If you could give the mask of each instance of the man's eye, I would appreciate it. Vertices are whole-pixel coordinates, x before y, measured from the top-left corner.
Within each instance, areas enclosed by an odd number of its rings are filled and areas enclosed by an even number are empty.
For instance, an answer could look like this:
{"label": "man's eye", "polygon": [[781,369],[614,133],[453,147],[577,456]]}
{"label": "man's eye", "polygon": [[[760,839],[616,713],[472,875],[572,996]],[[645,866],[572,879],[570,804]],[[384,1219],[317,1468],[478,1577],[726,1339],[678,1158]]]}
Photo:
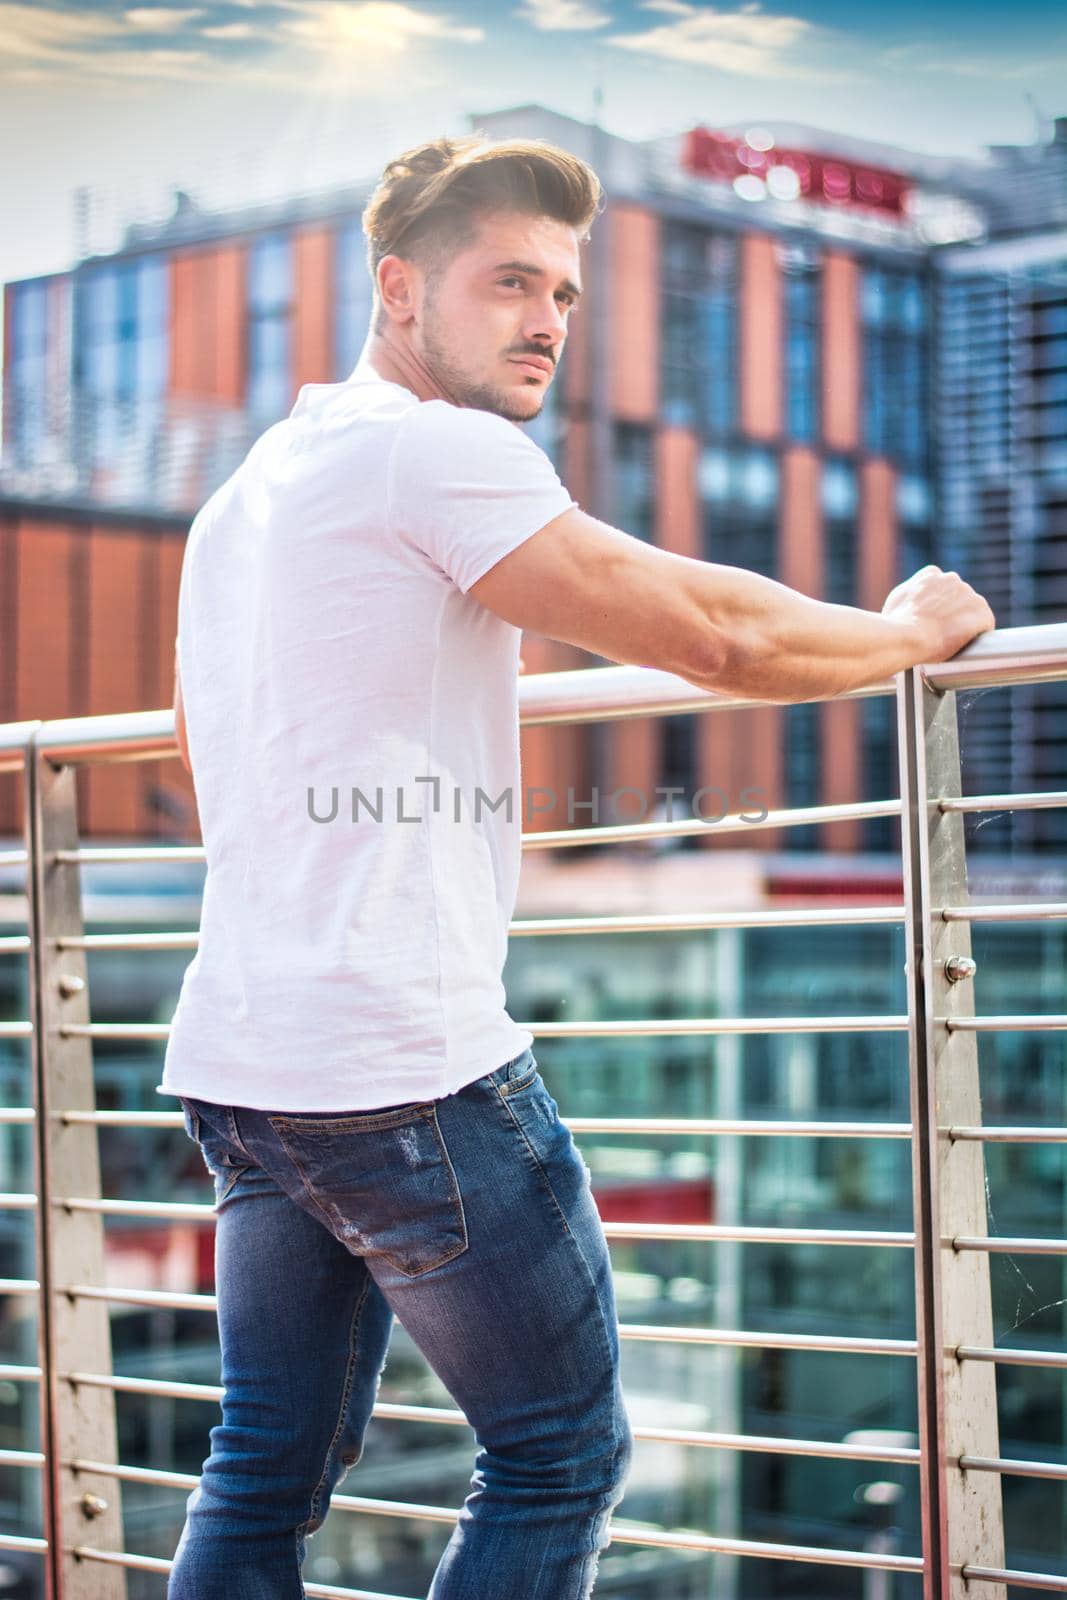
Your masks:
{"label": "man's eye", "polygon": [[514,286],[520,288],[522,287],[522,280],[514,276],[499,280],[501,286]]}

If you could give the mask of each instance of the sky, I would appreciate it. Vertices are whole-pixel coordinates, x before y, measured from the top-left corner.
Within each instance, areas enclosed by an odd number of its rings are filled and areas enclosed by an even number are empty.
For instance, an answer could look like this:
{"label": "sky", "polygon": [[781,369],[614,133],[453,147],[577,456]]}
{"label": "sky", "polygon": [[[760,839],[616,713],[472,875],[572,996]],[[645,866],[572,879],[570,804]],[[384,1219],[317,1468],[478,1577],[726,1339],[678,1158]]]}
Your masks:
{"label": "sky", "polygon": [[81,4],[71,0],[0,0],[0,281],[66,268],[77,256],[79,238],[105,249],[123,222],[168,214],[178,186],[205,204],[233,206],[368,178],[396,152],[421,139],[468,131],[470,116],[533,101],[588,120],[600,85],[603,123],[612,131],[634,138],[740,122],[799,121],[935,153],[975,155],[990,143],[1029,143],[1052,115],[1067,114],[1067,8],[1058,3],[946,4],[941,0],[813,0],[711,5],[692,0],[238,0]]}

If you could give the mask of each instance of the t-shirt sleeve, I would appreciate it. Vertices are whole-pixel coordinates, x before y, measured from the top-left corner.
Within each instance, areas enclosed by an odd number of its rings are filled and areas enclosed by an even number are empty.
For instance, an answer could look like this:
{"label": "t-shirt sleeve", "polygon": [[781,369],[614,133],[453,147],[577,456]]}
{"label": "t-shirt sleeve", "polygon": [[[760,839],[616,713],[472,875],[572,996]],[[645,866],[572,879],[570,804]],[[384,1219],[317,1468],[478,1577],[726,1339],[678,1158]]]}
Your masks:
{"label": "t-shirt sleeve", "polygon": [[576,505],[543,450],[513,423],[493,413],[472,408],[460,408],[443,401],[427,401],[413,408],[402,421],[393,445],[388,477],[389,515],[394,534],[423,553],[465,593],[489,569],[553,519]]}

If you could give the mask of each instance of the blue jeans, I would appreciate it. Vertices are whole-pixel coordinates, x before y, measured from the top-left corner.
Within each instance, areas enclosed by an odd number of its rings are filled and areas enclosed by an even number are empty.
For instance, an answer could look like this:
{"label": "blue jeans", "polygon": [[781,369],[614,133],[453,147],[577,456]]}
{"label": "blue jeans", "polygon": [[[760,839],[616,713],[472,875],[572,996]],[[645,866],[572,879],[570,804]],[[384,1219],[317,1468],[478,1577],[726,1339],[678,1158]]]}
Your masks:
{"label": "blue jeans", "polygon": [[469,1493],[436,1571],[426,1600],[586,1600],[592,1590],[612,1511],[622,1497],[634,1442],[620,1386],[617,1315],[607,1245],[583,1161],[529,1050],[442,1099],[355,1112],[279,1113],[183,1098],[187,1133],[198,1142],[215,1184],[217,1296],[224,1397],[198,1487],[192,1491],[167,1590],[168,1600],[292,1600],[305,1594],[301,1578],[307,1536],[322,1526],[334,1488],[361,1456],[395,1314],[472,1425],[479,1447]]}

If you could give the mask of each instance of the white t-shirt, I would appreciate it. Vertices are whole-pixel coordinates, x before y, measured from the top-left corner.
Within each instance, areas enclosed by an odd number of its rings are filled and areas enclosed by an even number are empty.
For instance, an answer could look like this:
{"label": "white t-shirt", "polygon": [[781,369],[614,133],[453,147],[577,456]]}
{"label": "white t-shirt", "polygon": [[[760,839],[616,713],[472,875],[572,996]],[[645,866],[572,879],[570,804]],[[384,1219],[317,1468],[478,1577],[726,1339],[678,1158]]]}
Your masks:
{"label": "white t-shirt", "polygon": [[289,417],[269,429],[193,520],[179,584],[178,651],[189,746],[207,862],[198,952],[185,973],[158,1091],[271,1110],[358,1110],[448,1095],[522,1052],[533,1038],[507,1015],[501,975],[518,882],[522,817],[517,696],[519,632],[466,593],[494,564],[574,503],[543,451],[514,424],[492,413],[417,398],[361,364],[344,384],[305,384]]}

